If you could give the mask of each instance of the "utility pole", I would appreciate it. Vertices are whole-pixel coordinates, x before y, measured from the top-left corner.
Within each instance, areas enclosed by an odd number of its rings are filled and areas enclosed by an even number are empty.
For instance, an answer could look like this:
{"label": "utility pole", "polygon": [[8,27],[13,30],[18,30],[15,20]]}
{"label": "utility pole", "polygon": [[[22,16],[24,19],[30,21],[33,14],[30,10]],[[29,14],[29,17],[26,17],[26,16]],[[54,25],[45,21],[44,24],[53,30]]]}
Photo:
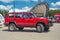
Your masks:
{"label": "utility pole", "polygon": [[14,13],[15,11],[15,0],[12,2],[14,2],[13,5],[13,7],[9,9],[9,10],[8,13],[12,8]]}
{"label": "utility pole", "polygon": [[13,7],[10,9],[13,9],[13,12],[15,12],[15,0],[12,2],[14,2]]}

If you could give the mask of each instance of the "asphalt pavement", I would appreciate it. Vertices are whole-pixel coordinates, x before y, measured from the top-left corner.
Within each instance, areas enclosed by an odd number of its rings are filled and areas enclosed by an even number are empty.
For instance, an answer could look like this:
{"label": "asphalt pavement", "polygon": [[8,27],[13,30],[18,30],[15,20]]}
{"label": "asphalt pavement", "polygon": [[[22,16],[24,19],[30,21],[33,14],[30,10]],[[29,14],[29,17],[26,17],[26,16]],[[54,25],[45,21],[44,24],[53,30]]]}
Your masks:
{"label": "asphalt pavement", "polygon": [[38,33],[35,31],[37,29],[33,28],[24,28],[24,30],[23,31],[19,31],[9,32],[7,27],[0,27],[0,40],[60,40],[60,23],[54,23],[54,26],[50,27],[50,30],[48,32]]}

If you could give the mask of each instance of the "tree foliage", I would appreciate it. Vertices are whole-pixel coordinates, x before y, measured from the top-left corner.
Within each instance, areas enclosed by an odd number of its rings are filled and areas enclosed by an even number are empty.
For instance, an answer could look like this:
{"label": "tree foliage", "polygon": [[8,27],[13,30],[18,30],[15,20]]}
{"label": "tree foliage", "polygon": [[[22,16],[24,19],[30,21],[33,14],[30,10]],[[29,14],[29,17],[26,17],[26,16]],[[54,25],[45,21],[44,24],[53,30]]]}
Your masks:
{"label": "tree foliage", "polygon": [[48,14],[51,16],[55,16],[53,15],[57,13],[60,14],[60,10],[49,10]]}
{"label": "tree foliage", "polygon": [[9,11],[5,10],[0,10],[0,14],[2,14],[5,18],[5,14]]}
{"label": "tree foliage", "polygon": [[[55,15],[53,14],[59,13],[60,15],[60,10],[49,10],[48,15],[53,16]],[[5,18],[5,14],[9,12],[6,10],[0,10],[0,14],[2,14]]]}

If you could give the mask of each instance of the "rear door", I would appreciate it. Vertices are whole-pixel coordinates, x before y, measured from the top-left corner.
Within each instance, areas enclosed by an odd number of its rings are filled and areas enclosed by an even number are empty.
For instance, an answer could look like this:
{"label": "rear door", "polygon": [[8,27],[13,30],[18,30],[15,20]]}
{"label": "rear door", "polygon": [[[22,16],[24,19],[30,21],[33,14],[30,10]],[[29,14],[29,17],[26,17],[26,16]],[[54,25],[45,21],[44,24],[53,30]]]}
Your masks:
{"label": "rear door", "polygon": [[15,17],[15,21],[18,26],[22,26],[23,24],[22,20],[23,22],[22,17],[22,13],[16,13]]}

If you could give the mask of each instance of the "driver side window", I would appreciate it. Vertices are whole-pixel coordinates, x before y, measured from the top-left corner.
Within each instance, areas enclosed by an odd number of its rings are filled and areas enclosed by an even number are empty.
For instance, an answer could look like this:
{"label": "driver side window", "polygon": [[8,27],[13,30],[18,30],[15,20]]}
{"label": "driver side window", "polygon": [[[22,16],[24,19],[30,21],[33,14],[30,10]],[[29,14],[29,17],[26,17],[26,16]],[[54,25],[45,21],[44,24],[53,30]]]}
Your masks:
{"label": "driver side window", "polygon": [[27,14],[24,14],[24,18],[29,18],[31,17]]}

